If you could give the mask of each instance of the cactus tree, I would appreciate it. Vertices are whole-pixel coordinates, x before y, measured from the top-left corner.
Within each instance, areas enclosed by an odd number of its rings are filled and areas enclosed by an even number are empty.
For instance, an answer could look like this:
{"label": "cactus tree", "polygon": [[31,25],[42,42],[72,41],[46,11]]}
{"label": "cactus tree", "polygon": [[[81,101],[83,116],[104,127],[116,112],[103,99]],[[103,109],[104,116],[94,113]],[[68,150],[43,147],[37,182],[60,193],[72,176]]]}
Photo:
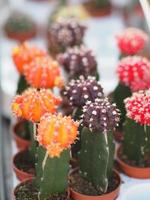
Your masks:
{"label": "cactus tree", "polygon": [[115,104],[110,103],[107,98],[102,99],[96,99],[95,102],[87,102],[83,109],[83,123],[84,127],[81,134],[81,149],[79,153],[79,164],[80,168],[81,176],[90,182],[91,182],[98,192],[106,193],[108,186],[110,176],[111,178],[112,172],[115,146],[114,144],[112,132],[119,121],[119,114]]}
{"label": "cactus tree", "polygon": [[70,117],[64,117],[60,114],[56,115],[49,114],[45,114],[41,119],[38,128],[37,140],[41,146],[37,154],[38,161],[36,167],[36,176],[34,184],[37,189],[38,187],[39,195],[39,199],[44,200],[53,196],[60,193],[64,195],[67,191],[69,163],[70,157],[69,149],[71,144],[74,143],[77,136],[78,123],[73,121]]}
{"label": "cactus tree", "polygon": [[122,147],[123,154],[126,156],[129,161],[133,161],[134,164],[138,166],[143,166],[146,164],[147,160],[150,156],[150,90],[146,90],[148,91],[142,91],[135,93],[133,93],[132,97],[126,99],[125,102],[127,113],[127,118],[124,127],[124,139]]}

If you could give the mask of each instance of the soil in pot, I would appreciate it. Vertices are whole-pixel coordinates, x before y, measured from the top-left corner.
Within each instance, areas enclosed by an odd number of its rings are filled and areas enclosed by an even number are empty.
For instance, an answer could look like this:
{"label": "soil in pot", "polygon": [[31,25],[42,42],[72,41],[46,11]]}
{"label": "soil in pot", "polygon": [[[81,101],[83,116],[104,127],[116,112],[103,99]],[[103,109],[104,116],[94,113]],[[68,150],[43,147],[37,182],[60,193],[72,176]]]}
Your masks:
{"label": "soil in pot", "polygon": [[28,150],[24,150],[26,151],[22,151],[15,156],[14,160],[14,164],[16,168],[23,172],[30,173],[28,174],[33,174],[34,176],[35,172],[35,168],[34,163],[30,154]]}
{"label": "soil in pot", "polygon": [[[73,190],[79,193],[90,196],[96,196],[103,195],[103,193],[102,192],[97,190],[93,185],[86,180],[80,176],[79,172],[78,171],[76,172],[71,174],[70,177],[70,185]],[[120,179],[118,179],[118,177],[114,172],[113,174],[109,181],[108,189],[106,193],[106,194],[109,193],[113,191],[118,187],[120,183]]]}
{"label": "soil in pot", "polygon": [[149,153],[147,156],[146,154],[144,158],[139,161],[141,162],[137,162],[134,160],[129,160],[125,154],[124,156],[122,149],[120,148],[118,152],[118,155],[121,160],[130,166],[142,168],[150,168],[150,158]]}
{"label": "soil in pot", "polygon": [[[19,184],[15,190],[14,194],[15,196],[15,200],[28,200],[26,199],[31,200],[29,199],[34,200],[38,200],[38,191],[33,185],[31,180],[29,181],[22,182],[20,185]],[[70,200],[72,199],[68,199],[65,194],[56,194],[47,199],[45,200]]]}

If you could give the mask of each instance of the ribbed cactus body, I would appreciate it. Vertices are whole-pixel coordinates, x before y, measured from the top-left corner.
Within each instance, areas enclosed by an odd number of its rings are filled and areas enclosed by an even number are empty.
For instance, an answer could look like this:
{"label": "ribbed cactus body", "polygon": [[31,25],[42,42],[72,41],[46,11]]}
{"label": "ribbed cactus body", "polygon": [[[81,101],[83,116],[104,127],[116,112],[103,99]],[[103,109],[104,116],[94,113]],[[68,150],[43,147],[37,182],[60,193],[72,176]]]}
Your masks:
{"label": "ribbed cactus body", "polygon": [[68,185],[67,178],[68,180],[69,161],[70,157],[69,154],[69,150],[64,150],[59,157],[50,158],[49,156],[45,159],[46,151],[46,150],[41,147],[39,147],[37,153],[36,175],[36,176],[34,184],[38,188],[39,194],[39,198],[40,200],[44,200],[53,195],[57,193],[61,193],[65,194],[67,189],[67,183]]}
{"label": "ribbed cactus body", "polygon": [[95,188],[100,192],[106,193],[105,192],[107,191],[109,179],[111,175],[112,171],[114,154],[115,146],[113,140],[112,133],[109,132],[108,134],[101,133],[97,132],[97,133],[90,132],[88,128],[83,128],[81,135],[81,150],[79,154],[79,162],[81,174],[85,179],[92,183]]}
{"label": "ribbed cactus body", "polygon": [[130,96],[131,96],[131,92],[130,88],[124,85],[119,83],[115,90],[114,89],[113,96],[113,100],[116,104],[118,109],[120,110],[121,114],[120,119],[119,128],[122,129],[122,126],[125,120],[126,110],[125,111],[124,99],[125,99]]}
{"label": "ribbed cactus body", "polygon": [[28,88],[29,86],[26,81],[25,77],[22,75],[21,75],[18,81],[17,91],[16,92],[17,94],[21,94],[24,90]]}
{"label": "ribbed cactus body", "polygon": [[135,161],[138,166],[141,162],[142,164],[146,158],[150,157],[150,127],[145,125],[141,125],[132,120],[128,118],[127,119],[124,126],[124,140],[122,145],[123,149],[123,153],[129,160],[134,161]]}

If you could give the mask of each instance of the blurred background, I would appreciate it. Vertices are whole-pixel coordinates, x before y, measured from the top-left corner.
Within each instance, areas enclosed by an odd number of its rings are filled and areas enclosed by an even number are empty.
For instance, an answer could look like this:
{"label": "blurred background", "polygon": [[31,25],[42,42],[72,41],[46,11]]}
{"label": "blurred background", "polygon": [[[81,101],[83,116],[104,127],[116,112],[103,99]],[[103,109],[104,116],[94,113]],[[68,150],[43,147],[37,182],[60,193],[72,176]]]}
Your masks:
{"label": "blurred background", "polygon": [[[19,75],[13,63],[11,56],[12,52],[12,48],[22,41],[26,39],[32,44],[34,44],[47,50],[48,48],[48,43],[49,39],[47,33],[50,24],[54,21],[64,17],[75,17],[82,21],[87,27],[86,35],[84,39],[84,42],[87,47],[91,48],[96,56],[98,63],[98,68],[100,75],[100,81],[105,90],[105,94],[110,93],[115,87],[117,83],[116,68],[119,57],[119,53],[117,47],[115,38],[117,33],[129,26],[137,27],[143,30],[149,34],[150,18],[147,17],[150,15],[150,10],[148,10],[148,1],[141,0],[142,6],[139,0],[102,0],[100,1],[102,8],[94,13],[88,6],[89,0],[0,0],[0,76],[1,87],[0,98],[0,110],[3,117],[2,120],[2,132],[7,134],[2,135],[1,144],[3,140],[1,145],[3,156],[8,159],[4,161],[3,168],[5,168],[5,174],[3,171],[4,183],[0,184],[1,194],[5,192],[5,199],[3,200],[11,199],[9,192],[14,185],[16,185],[16,181],[10,169],[10,163],[11,157],[10,153],[15,152],[15,147],[13,143],[11,143],[11,137],[8,133],[10,123],[9,120],[11,118],[10,103],[15,94]],[[150,45],[147,45],[145,49],[140,53],[150,59]],[[18,32],[24,33],[23,40],[18,36]],[[8,148],[9,149],[3,149],[5,143]],[[122,191],[130,186],[122,187]],[[94,0],[90,0],[90,4],[94,2]],[[0,174],[2,174],[2,170],[0,166]],[[145,11],[143,12],[142,5]]]}

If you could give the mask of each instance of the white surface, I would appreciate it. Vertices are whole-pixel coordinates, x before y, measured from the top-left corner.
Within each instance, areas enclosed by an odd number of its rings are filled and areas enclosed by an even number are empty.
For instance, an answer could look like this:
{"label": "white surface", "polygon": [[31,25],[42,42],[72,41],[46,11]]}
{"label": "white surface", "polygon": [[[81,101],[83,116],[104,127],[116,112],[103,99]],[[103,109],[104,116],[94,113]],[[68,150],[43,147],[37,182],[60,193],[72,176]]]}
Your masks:
{"label": "white surface", "polygon": [[[100,75],[100,81],[103,87],[106,94],[113,90],[117,82],[116,72],[116,68],[118,57],[118,53],[115,42],[115,35],[119,30],[123,28],[123,24],[122,20],[120,16],[111,15],[110,17],[106,17],[99,19],[93,19],[86,21],[88,26],[88,30],[85,39],[85,44],[92,49],[97,57]],[[3,37],[1,41],[1,49],[2,67],[1,65],[2,73],[2,80],[3,100],[4,104],[3,111],[5,115],[10,116],[10,102],[15,93],[17,84],[18,74],[12,61],[11,56],[11,50],[16,44],[15,42],[4,37]],[[123,183],[122,182],[121,188],[120,195],[117,200],[150,200],[149,196],[147,196],[140,198],[140,194],[149,195],[149,190],[148,190],[150,183],[150,179],[146,180],[142,180],[130,178],[122,174],[121,175],[122,179]],[[43,8],[39,6],[34,7],[33,2],[30,8],[28,1],[28,12],[36,18],[44,14],[45,12],[43,11],[40,12],[38,9]],[[46,48],[45,41],[41,37],[37,37],[37,38],[30,41],[40,46]],[[17,153],[17,149],[14,140],[13,143],[13,154]],[[18,180],[17,180],[15,175],[13,176],[14,184],[14,188],[18,184]],[[42,16],[41,21],[43,20],[46,25],[45,20],[48,15],[46,10],[46,12],[45,16]],[[134,194],[138,194],[135,198]],[[42,9],[47,10],[46,7]],[[144,190],[140,189],[144,187]],[[18,4],[19,7],[21,4]],[[32,14],[32,10],[34,11]]]}

